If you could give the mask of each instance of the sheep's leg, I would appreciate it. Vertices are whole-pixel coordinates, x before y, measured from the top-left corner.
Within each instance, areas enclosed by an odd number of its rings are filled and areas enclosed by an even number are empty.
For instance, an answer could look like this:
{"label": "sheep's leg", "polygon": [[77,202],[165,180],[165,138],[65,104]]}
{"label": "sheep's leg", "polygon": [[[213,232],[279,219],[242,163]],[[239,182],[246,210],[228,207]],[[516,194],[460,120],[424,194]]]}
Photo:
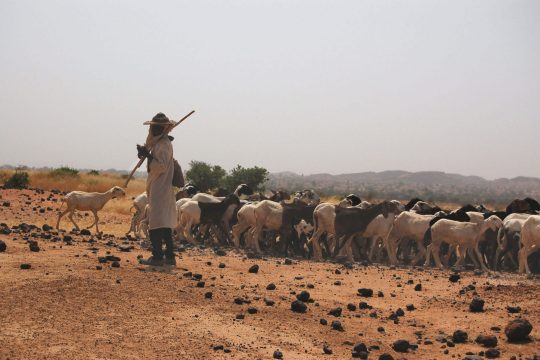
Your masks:
{"label": "sheep's leg", "polygon": [[462,249],[461,246],[457,246],[456,250],[457,256],[457,260],[454,266],[457,267],[461,266],[461,263],[465,260],[466,252],[467,254],[467,249]]}
{"label": "sheep's leg", "polygon": [[98,225],[99,221],[99,218],[97,214],[97,211],[93,211],[95,219],[96,230],[96,234],[97,234],[101,233],[99,231]]}
{"label": "sheep's leg", "polygon": [[506,255],[506,251],[500,249],[502,248],[498,247],[497,248],[495,256],[493,260],[492,267],[494,271],[496,271],[498,266],[499,260],[502,257],[500,256]]}
{"label": "sheep's leg", "polygon": [[379,246],[379,238],[377,237],[373,237],[370,245],[370,249],[368,255],[368,259],[371,263],[373,260],[373,256],[374,258],[375,251],[377,251]]}
{"label": "sheep's leg", "polygon": [[238,248],[240,247],[240,238],[242,234],[243,233],[250,228],[250,224],[246,224],[236,223],[232,228],[232,239],[235,247]]}
{"label": "sheep's leg", "polygon": [[[480,267],[481,267],[483,271],[488,271],[487,267],[485,265],[483,257],[478,247],[478,244],[476,244],[476,245],[474,248],[474,252],[478,258],[478,259],[480,262]],[[471,258],[474,258],[474,256],[471,256]]]}
{"label": "sheep's leg", "polygon": [[320,237],[322,236],[323,232],[321,229],[317,229],[314,233],[309,241],[312,244],[313,248],[313,255],[312,259],[316,261],[320,261],[322,258],[322,252],[320,244]]}
{"label": "sheep's leg", "polygon": [[384,244],[387,249],[389,259],[391,264],[396,266],[398,262],[397,257],[397,245],[398,237],[396,233],[397,231],[393,225],[389,233],[384,242]]}
{"label": "sheep's leg", "polygon": [[75,226],[76,230],[80,230],[79,226],[78,226],[73,218],[74,212],[75,211],[71,211],[68,217]]}
{"label": "sheep's leg", "polygon": [[[440,247],[432,246],[431,251],[437,267],[441,268],[439,269],[444,269],[444,265],[441,262],[440,255],[439,257]],[[433,245],[433,244],[434,243],[430,244]]]}
{"label": "sheep's leg", "polygon": [[413,259],[411,263],[411,265],[416,265],[420,260],[424,258],[426,253],[426,249],[423,244],[423,239],[416,241],[417,245],[417,253],[415,257]]}
{"label": "sheep's leg", "polygon": [[518,268],[518,264],[516,263],[516,259],[514,257],[512,253],[508,252],[505,255],[505,259],[506,257],[507,261],[511,262],[513,267],[516,268]]}
{"label": "sheep's leg", "polygon": [[61,218],[71,210],[67,209],[66,210],[59,214],[59,216],[57,222],[56,229],[59,229],[59,226]]}
{"label": "sheep's leg", "polygon": [[190,243],[195,245],[198,244],[198,240],[197,242],[193,236],[192,231],[192,229],[193,225],[191,221],[188,221],[185,225],[183,231],[184,229],[184,236]]}
{"label": "sheep's leg", "polygon": [[257,254],[260,254],[261,252],[259,244],[262,231],[262,227],[258,225],[254,228],[250,241],[251,239],[251,248],[257,252]]}
{"label": "sheep's leg", "polygon": [[525,272],[528,274],[532,273],[531,272],[528,262],[528,258],[531,252],[530,253],[530,248],[527,247],[523,247],[519,252],[520,260],[519,258],[520,272]]}
{"label": "sheep's leg", "polygon": [[444,255],[442,261],[446,268],[447,267],[449,266],[449,262],[452,254],[455,252],[456,246],[452,244],[450,244],[448,248],[448,250],[447,254]]}
{"label": "sheep's leg", "polygon": [[430,243],[427,247],[426,252],[426,259],[424,263],[424,267],[428,267],[430,265],[431,259],[432,249],[433,245],[431,244]]}

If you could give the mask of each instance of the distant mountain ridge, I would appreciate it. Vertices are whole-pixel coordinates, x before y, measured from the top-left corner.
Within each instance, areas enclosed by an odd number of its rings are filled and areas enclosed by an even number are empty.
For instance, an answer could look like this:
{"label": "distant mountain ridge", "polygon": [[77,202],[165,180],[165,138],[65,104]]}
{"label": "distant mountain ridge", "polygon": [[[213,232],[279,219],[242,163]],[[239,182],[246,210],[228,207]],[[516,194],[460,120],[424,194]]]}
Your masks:
{"label": "distant mountain ridge", "polygon": [[416,196],[422,197],[427,200],[438,201],[462,202],[504,203],[516,198],[529,196],[540,199],[540,178],[519,176],[511,179],[503,178],[492,180],[488,180],[478,176],[468,176],[438,171],[430,171],[412,172],[397,170],[390,171],[353,173],[334,175],[324,173],[308,175],[301,175],[290,172],[280,172],[270,174],[267,186],[271,188],[284,188],[289,190],[307,187],[317,190],[327,195],[340,195],[348,193],[355,193],[367,198],[371,197],[405,199]]}

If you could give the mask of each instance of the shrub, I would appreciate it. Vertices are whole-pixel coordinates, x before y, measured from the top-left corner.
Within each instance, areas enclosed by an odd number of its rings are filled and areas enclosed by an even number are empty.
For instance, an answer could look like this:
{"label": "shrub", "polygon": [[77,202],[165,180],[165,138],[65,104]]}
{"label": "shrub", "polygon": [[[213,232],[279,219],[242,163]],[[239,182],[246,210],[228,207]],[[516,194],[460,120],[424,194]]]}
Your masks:
{"label": "shrub", "polygon": [[79,175],[79,171],[73,168],[68,167],[66,166],[62,166],[62,167],[52,170],[49,173],[50,176],[55,177],[78,177]]}
{"label": "shrub", "polygon": [[95,170],[90,170],[88,173],[89,175],[96,176],[100,175],[99,171]]}
{"label": "shrub", "polygon": [[17,171],[5,182],[4,187],[7,189],[23,189],[28,188],[29,184],[29,176],[27,172],[19,171]]}

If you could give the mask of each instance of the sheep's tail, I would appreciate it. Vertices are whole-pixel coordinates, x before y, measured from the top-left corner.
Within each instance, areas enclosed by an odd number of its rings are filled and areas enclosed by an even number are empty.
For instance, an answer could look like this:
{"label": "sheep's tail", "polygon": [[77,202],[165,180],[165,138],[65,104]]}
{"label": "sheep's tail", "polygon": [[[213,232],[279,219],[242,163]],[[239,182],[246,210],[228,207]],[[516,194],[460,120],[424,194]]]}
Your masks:
{"label": "sheep's tail", "polygon": [[432,243],[432,229],[430,226],[426,231],[424,235],[423,243],[424,247],[426,247]]}

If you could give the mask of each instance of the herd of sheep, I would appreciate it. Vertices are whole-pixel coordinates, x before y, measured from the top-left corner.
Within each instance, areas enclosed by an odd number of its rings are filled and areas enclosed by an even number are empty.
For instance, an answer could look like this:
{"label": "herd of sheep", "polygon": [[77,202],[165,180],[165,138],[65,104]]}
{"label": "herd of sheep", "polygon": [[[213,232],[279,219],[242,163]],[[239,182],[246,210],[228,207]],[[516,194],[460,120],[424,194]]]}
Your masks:
{"label": "herd of sheep", "polygon": [[[209,194],[199,192],[195,185],[187,185],[177,195],[177,226],[175,230],[177,239],[194,244],[211,239],[215,244],[228,243],[237,247],[244,246],[250,251],[259,254],[264,250],[282,254],[304,255],[316,260],[335,258],[351,261],[357,260],[387,262],[394,265],[406,261],[414,265],[423,261],[425,266],[430,266],[432,257],[436,266],[443,268],[451,265],[462,266],[470,259],[475,267],[496,270],[501,264],[508,269],[517,268],[519,272],[531,274],[530,263],[536,269],[539,265],[537,259],[529,256],[540,249],[540,204],[534,199],[515,200],[503,211],[491,211],[480,205],[467,205],[455,210],[442,209],[415,198],[405,204],[395,200],[371,204],[352,194],[335,204],[320,201],[319,196],[312,190],[299,191],[290,195],[282,191],[254,194],[248,185],[242,184],[231,194]],[[109,199],[126,195],[121,188],[115,187],[104,193],[71,192],[64,198],[68,208],[59,215],[57,228],[62,216],[68,213],[71,221],[78,227],[72,217],[75,210],[91,211],[94,215],[97,232],[99,219],[97,213]],[[138,238],[142,232],[147,236],[148,199],[144,192],[133,200],[134,213],[128,235],[133,232]]]}

